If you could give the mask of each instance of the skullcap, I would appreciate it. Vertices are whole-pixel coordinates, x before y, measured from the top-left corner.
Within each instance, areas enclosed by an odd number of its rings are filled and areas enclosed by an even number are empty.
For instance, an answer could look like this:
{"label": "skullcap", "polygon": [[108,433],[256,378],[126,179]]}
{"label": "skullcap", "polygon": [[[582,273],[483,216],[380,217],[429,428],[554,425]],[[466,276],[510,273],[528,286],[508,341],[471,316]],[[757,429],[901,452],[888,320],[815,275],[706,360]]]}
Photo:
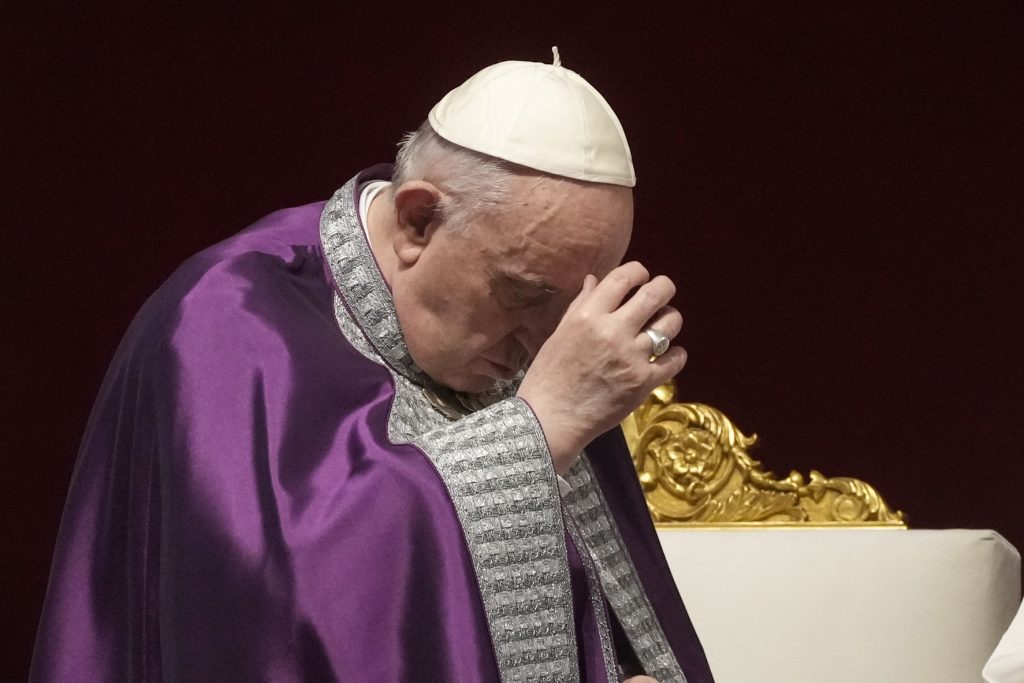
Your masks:
{"label": "skullcap", "polygon": [[551,174],[586,181],[633,187],[636,182],[629,146],[618,118],[600,93],[578,74],[561,66],[556,47],[554,64],[520,61],[506,61],[484,68],[445,96],[430,111],[428,121],[437,134],[450,142],[472,150]]}

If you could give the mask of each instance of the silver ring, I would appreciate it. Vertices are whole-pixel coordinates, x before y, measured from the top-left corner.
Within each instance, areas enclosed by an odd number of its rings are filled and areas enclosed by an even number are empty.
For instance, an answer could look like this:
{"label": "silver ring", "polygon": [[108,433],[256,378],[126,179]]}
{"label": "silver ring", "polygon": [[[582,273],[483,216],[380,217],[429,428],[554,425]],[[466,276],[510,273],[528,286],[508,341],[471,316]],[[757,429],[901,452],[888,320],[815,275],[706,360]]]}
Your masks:
{"label": "silver ring", "polygon": [[660,357],[668,350],[670,343],[670,338],[655,329],[649,328],[645,328],[644,332],[648,335],[652,343],[652,347],[651,354],[652,358]]}

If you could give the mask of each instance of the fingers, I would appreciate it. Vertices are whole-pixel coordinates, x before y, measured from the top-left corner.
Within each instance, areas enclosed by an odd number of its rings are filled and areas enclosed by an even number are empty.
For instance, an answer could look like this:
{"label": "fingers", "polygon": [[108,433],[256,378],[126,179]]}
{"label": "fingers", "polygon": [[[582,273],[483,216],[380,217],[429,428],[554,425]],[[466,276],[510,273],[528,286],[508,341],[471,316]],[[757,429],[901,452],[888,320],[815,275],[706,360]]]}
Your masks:
{"label": "fingers", "polygon": [[[591,289],[587,286],[591,276],[585,280],[583,289],[568,310],[582,306],[599,313],[614,313],[627,328],[638,330],[672,299],[676,291],[674,283],[666,276],[658,276],[651,280],[648,270],[640,262],[633,261],[617,267]],[[627,299],[626,298],[632,289],[638,290]]]}
{"label": "fingers", "polygon": [[675,294],[676,290],[674,283],[668,278],[664,276],[658,276],[644,285],[631,297],[621,305],[616,314],[630,329],[638,329],[650,320],[659,310],[666,306]]}
{"label": "fingers", "polygon": [[645,329],[652,329],[664,335],[672,341],[680,332],[683,325],[683,319],[681,313],[672,306],[665,306],[646,322],[637,335],[638,345],[642,348],[648,348],[651,343],[650,337],[645,333]]}
{"label": "fingers", "polygon": [[[650,275],[646,268],[638,262],[634,261],[622,265],[611,271],[594,289],[588,303],[601,312],[609,313],[619,308],[629,291],[648,282]],[[651,310],[652,315],[658,307]]]}
{"label": "fingers", "polygon": [[670,343],[680,333],[683,323],[682,315],[673,307],[664,307],[635,335],[634,345],[640,355],[646,354],[648,358],[655,354],[658,339],[648,333],[649,330],[664,336]]}
{"label": "fingers", "polygon": [[652,382],[651,389],[666,382],[680,372],[687,362],[688,355],[685,349],[680,346],[672,346],[667,352],[650,363],[652,372],[651,381]]}
{"label": "fingers", "polygon": [[[684,320],[677,309],[667,305],[676,292],[675,284],[668,277],[660,276],[650,279],[650,274],[642,264],[634,261],[618,267],[600,281],[591,274],[586,277],[579,294],[569,307],[567,313],[585,306],[587,310],[612,315],[618,322],[615,327],[634,336],[631,346],[644,364],[648,364],[652,348],[652,341],[643,328],[652,328],[672,340],[680,333]],[[672,346],[660,357],[649,363],[652,387],[666,381],[682,370],[687,358],[686,350],[679,346]],[[640,287],[628,300],[623,301],[630,290]]]}
{"label": "fingers", "polygon": [[[584,304],[602,313],[615,313],[627,327],[638,329],[651,318],[672,299],[676,291],[674,283],[666,276],[657,276],[651,281],[649,271],[639,262],[633,261],[620,266],[612,271],[600,282],[588,274],[581,292],[570,306],[569,311]],[[635,288],[639,288],[628,300],[624,300],[629,292]],[[596,286],[590,287],[590,282],[595,282]]]}
{"label": "fingers", "polygon": [[669,347],[661,356],[652,357],[654,341],[645,331],[649,329],[659,332],[672,340],[680,333],[683,323],[682,315],[673,307],[665,307],[639,332],[635,340],[638,355],[649,364],[650,371],[649,382],[651,390],[655,387],[668,381],[682,370],[686,363],[688,355],[684,348],[677,345]]}

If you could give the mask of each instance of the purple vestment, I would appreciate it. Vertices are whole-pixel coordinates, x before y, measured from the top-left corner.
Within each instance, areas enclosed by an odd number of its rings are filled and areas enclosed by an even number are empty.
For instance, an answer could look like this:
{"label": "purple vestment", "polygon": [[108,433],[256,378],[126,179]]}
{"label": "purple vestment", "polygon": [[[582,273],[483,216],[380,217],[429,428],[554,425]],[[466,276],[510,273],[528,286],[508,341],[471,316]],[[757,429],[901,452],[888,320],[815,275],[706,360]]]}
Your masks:
{"label": "purple vestment", "polygon": [[614,679],[614,631],[651,674],[696,683],[712,680],[704,655],[671,579],[619,430],[595,441],[568,478],[574,490],[561,501],[539,427],[525,403],[510,396],[457,421],[433,408],[422,390],[429,382],[408,358],[389,299],[354,215],[354,194],[363,175],[342,188],[331,201],[280,211],[186,261],[148,301],[126,333],[100,391],[80,452],[61,526],[32,666],[33,681],[457,681]]}

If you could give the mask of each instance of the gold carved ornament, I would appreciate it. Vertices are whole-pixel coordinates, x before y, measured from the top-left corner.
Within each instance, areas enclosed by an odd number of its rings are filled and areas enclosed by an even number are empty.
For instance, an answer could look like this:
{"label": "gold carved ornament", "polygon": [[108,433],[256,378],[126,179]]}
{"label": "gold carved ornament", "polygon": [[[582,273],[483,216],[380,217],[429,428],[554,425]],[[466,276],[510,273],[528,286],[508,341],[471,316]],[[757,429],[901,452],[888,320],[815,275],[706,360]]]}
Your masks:
{"label": "gold carved ornament", "polygon": [[890,509],[871,485],[853,478],[827,478],[817,471],[811,470],[809,482],[796,471],[781,480],[748,455],[747,449],[754,445],[757,436],[744,436],[721,411],[702,404],[673,402],[676,387],[670,383],[660,386],[621,424],[654,521],[660,526],[877,526],[906,528],[904,513]]}

